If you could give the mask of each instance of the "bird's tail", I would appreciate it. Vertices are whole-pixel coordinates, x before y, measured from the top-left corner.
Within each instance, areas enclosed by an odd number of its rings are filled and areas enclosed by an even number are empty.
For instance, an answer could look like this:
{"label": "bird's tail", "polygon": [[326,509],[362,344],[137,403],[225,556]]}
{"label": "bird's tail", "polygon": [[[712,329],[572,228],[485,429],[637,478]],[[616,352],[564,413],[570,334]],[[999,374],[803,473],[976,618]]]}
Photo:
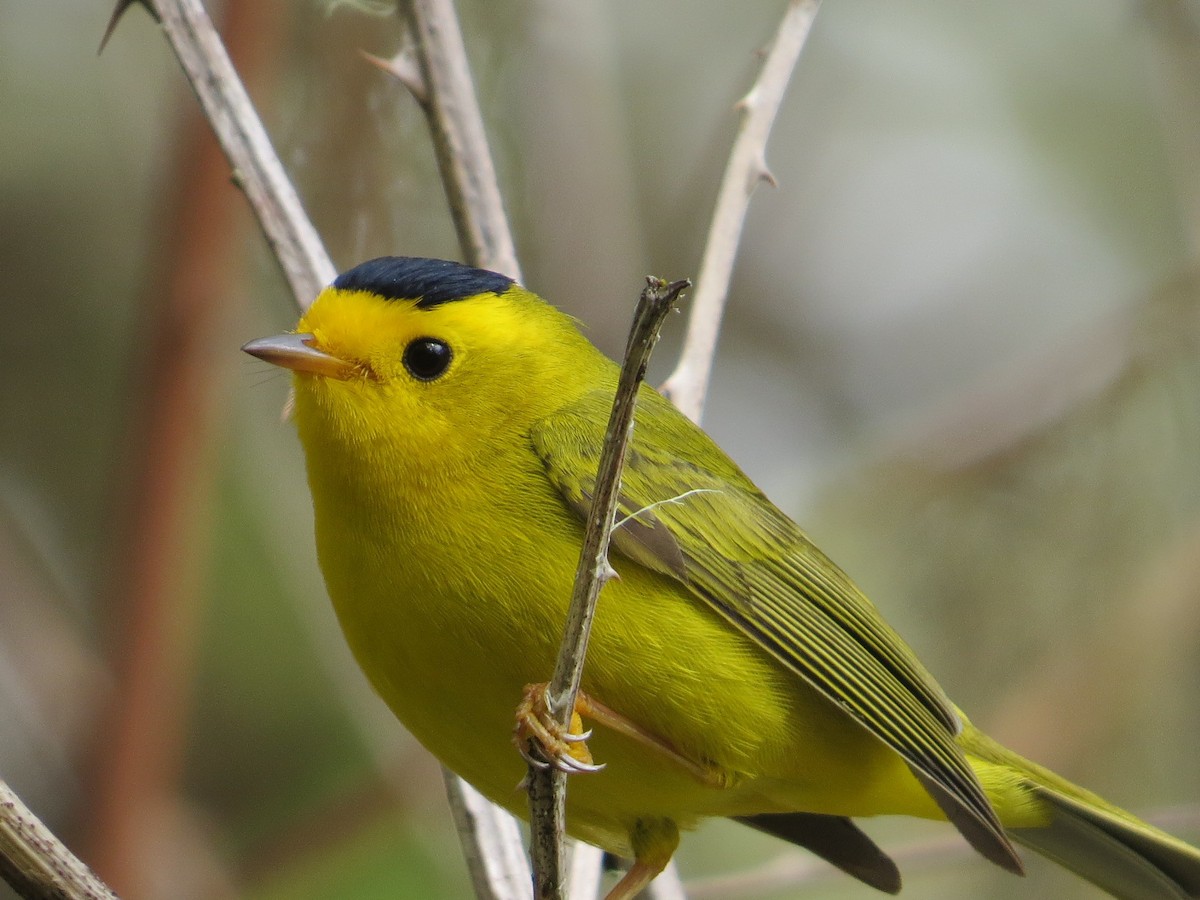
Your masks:
{"label": "bird's tail", "polygon": [[1004,748],[967,723],[959,742],[973,760],[1011,838],[1065,867],[1117,897],[1127,900],[1183,900],[1200,897],[1200,850],[1144,822],[1087,791]]}

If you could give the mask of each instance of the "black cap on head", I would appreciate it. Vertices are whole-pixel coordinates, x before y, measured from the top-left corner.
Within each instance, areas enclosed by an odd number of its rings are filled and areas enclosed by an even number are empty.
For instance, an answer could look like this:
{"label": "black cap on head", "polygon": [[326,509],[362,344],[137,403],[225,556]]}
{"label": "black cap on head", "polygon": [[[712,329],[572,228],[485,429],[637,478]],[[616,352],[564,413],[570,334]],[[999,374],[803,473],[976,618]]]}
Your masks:
{"label": "black cap on head", "polygon": [[343,290],[371,292],[387,299],[400,300],[415,300],[418,307],[426,309],[483,293],[502,294],[514,283],[512,279],[498,273],[470,267],[457,262],[430,258],[382,257],[361,263],[338,276],[333,283],[333,287]]}

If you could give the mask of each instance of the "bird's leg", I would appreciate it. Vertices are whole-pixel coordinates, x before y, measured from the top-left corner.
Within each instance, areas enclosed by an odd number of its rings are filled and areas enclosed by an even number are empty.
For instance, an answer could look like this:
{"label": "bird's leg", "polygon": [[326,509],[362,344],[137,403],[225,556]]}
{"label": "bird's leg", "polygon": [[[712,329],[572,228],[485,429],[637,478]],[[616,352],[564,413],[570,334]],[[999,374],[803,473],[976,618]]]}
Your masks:
{"label": "bird's leg", "polygon": [[658,753],[686,770],[701,783],[711,787],[723,788],[730,786],[732,779],[730,774],[712,765],[697,761],[682,754],[667,740],[651,732],[592,697],[581,692],[575,706],[577,712],[599,724],[636,741]]}
{"label": "bird's leg", "polygon": [[686,770],[702,784],[718,788],[729,787],[732,781],[730,774],[711,765],[696,761],[680,753],[670,742],[646,729],[584,692],[578,693],[569,730],[565,735],[547,708],[545,683],[526,686],[524,697],[517,710],[517,724],[514,730],[514,741],[526,759],[530,762],[530,743],[537,747],[534,765],[551,764],[565,771],[595,771],[601,767],[595,765],[585,743],[591,732],[583,732],[582,717],[631,739],[652,750]]}
{"label": "bird's leg", "polygon": [[629,834],[636,855],[634,864],[606,896],[605,900],[631,900],[662,872],[670,861],[679,841],[678,829],[674,821],[667,819],[639,819]]}

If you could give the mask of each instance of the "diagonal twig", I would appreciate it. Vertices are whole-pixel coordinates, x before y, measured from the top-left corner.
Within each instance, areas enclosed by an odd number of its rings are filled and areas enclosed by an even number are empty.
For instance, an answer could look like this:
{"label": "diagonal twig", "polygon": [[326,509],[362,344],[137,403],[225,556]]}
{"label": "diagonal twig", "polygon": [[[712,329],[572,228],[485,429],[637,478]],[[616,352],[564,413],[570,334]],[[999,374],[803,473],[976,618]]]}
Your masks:
{"label": "diagonal twig", "polygon": [[[687,279],[670,283],[649,277],[637,308],[605,437],[567,620],[553,676],[546,691],[547,706],[564,730],[569,726],[582,677],[590,627],[600,590],[613,574],[607,555],[619,497],[620,478],[633,428],[638,391],[661,326],[682,291],[691,285]],[[563,895],[563,859],[562,838],[565,820],[566,774],[553,766],[540,767],[531,763],[528,778],[531,812],[531,844],[537,900],[560,900]]]}
{"label": "diagonal twig", "polygon": [[[142,2],[164,29],[211,121],[296,295],[304,303],[332,276],[332,266],[274,152],[210,20],[197,0],[171,1]],[[69,853],[4,786],[0,785],[0,873],[27,897],[113,897],[113,893]],[[101,45],[107,41],[121,16],[134,0],[119,0]]]}
{"label": "diagonal twig", "polygon": [[730,280],[751,194],[760,181],[775,182],[766,164],[765,145],[788,83],[820,4],[820,0],[790,0],[756,83],[737,105],[742,114],[741,126],[724,173],[697,280],[683,351],[676,367],[660,391],[694,421],[699,421],[704,405]]}
{"label": "diagonal twig", "polygon": [[[336,274],[332,263],[275,154],[264,129],[199,0],[141,0],[163,29],[200,101],[302,309]],[[464,252],[473,263],[519,276],[515,254],[504,216],[452,5],[444,0],[416,0],[408,11],[421,51],[421,81],[410,71],[409,85],[428,112],[454,217],[464,244]],[[452,809],[479,897],[500,900],[521,896],[531,878],[520,849],[519,831],[514,821],[452,775],[446,782]],[[119,18],[136,0],[119,0],[103,40],[107,41]]]}
{"label": "diagonal twig", "polygon": [[[232,166],[234,177],[246,195],[299,306],[304,309],[337,273],[293,186],[288,177],[210,19],[199,0],[141,0],[158,21]],[[105,37],[106,41],[121,16],[134,0],[119,0]]]}
{"label": "diagonal twig", "polygon": [[0,878],[6,881],[23,897],[33,900],[116,900],[116,895],[60,842],[21,801],[4,782],[0,780]]}

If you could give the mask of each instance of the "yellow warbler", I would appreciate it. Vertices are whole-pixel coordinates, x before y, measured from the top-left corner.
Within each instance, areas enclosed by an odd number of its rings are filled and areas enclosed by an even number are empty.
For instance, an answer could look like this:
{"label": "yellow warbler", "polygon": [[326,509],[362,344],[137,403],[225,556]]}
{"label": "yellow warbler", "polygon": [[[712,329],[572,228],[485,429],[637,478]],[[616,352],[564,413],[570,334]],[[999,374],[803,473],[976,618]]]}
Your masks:
{"label": "yellow warbler", "polygon": [[[611,895],[629,898],[669,861],[681,830],[708,816],[732,817],[806,847],[869,885],[894,893],[901,887],[896,865],[850,820],[887,813],[948,819],[981,854],[1012,872],[1022,868],[1010,839],[1046,855],[1121,898],[1200,897],[1200,852],[996,744],[971,725],[854,583],[761,493],[709,437],[652,390],[644,387],[620,497],[624,521],[613,534],[613,563],[621,577],[605,586],[596,614],[578,711],[594,732],[587,743],[604,770],[573,778],[568,790],[568,831],[636,863]],[[306,455],[321,568],[346,638],[368,679],[405,726],[438,758],[495,802],[527,817],[526,798],[514,789],[526,769],[511,743],[515,708],[526,686],[549,678],[560,639],[618,368],[580,334],[572,320],[505,276],[440,260],[388,257],[349,269],[317,298],[294,332],[250,342],[246,352],[294,371],[295,420]],[[588,757],[569,742],[562,764]]]}

